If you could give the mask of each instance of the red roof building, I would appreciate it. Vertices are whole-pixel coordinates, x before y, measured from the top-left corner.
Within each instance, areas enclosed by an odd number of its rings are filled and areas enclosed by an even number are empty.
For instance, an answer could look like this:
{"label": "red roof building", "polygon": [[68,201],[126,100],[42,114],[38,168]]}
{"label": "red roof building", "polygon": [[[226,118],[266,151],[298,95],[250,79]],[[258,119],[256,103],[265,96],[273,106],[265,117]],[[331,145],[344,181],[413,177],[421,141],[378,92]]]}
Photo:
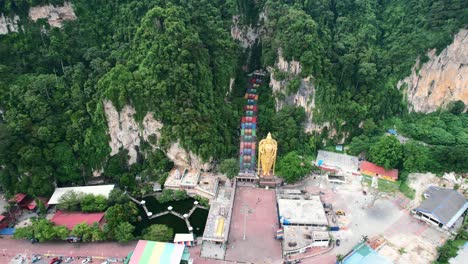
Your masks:
{"label": "red roof building", "polygon": [[16,194],[11,200],[10,198],[10,202],[16,203],[18,204],[22,203],[25,198],[26,198],[26,194],[20,193]]}
{"label": "red roof building", "polygon": [[51,220],[55,225],[60,226],[66,226],[71,231],[77,224],[86,223],[89,225],[96,223],[102,224],[103,223],[105,212],[93,213],[71,212],[57,211]]}
{"label": "red roof building", "polygon": [[[37,205],[36,201],[34,200],[36,199],[32,199],[27,205],[27,209],[29,210],[33,210],[36,209]],[[48,199],[44,197],[38,197],[37,199],[42,201],[44,204],[47,209],[48,207]]]}
{"label": "red roof building", "polygon": [[386,170],[382,167],[370,162],[366,161],[362,161],[359,166],[361,173],[366,175],[380,177],[382,178],[390,181],[394,181],[398,180],[398,170],[396,169]]}

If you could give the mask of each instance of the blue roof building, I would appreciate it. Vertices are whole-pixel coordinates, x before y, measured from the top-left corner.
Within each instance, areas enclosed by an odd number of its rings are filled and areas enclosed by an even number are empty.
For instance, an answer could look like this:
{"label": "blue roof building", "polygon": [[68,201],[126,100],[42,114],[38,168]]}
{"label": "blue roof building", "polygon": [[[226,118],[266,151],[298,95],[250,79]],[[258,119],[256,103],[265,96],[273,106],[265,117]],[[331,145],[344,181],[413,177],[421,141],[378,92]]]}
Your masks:
{"label": "blue roof building", "polygon": [[352,253],[347,256],[342,262],[344,264],[392,264],[394,263],[383,256],[379,254],[374,250],[364,243],[360,243],[353,249]]}

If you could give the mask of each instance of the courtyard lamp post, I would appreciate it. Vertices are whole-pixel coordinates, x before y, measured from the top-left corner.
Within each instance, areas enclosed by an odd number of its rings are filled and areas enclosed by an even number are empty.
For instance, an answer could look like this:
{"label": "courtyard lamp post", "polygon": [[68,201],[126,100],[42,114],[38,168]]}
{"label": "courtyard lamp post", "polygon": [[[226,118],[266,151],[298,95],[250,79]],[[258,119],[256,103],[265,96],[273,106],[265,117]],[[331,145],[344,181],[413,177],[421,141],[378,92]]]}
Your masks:
{"label": "courtyard lamp post", "polygon": [[243,240],[246,240],[246,227],[247,217],[249,213],[250,215],[251,211],[247,204],[244,204],[242,210],[243,214],[244,212],[244,217],[243,234]]}

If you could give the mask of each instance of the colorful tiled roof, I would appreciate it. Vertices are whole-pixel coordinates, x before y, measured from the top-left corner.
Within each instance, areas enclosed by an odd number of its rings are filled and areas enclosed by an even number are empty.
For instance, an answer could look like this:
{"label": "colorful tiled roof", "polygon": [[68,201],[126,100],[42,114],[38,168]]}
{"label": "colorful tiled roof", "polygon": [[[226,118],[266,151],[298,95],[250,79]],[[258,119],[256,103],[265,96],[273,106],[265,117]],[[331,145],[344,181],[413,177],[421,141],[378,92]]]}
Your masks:
{"label": "colorful tiled roof", "polygon": [[365,173],[366,172],[371,172],[382,176],[386,176],[396,180],[398,179],[398,171],[397,169],[385,170],[385,168],[379,166],[373,163],[366,161],[362,161],[360,165],[360,168],[361,172]]}

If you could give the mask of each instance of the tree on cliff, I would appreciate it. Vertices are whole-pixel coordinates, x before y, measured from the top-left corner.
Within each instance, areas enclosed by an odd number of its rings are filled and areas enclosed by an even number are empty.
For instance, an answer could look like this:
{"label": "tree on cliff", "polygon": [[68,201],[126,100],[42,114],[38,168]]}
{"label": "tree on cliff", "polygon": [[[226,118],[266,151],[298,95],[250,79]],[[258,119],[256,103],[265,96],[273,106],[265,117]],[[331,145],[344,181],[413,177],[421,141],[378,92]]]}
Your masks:
{"label": "tree on cliff", "polygon": [[239,165],[237,160],[233,158],[229,158],[231,159],[226,159],[222,161],[219,167],[219,171],[224,174],[225,174],[231,179],[236,176],[239,172]]}
{"label": "tree on cliff", "polygon": [[402,147],[400,143],[396,137],[392,136],[383,136],[377,143],[373,144],[370,148],[369,155],[370,153],[369,159],[373,162],[380,166],[384,167],[386,169],[391,169],[396,167],[400,164],[402,157]]}

